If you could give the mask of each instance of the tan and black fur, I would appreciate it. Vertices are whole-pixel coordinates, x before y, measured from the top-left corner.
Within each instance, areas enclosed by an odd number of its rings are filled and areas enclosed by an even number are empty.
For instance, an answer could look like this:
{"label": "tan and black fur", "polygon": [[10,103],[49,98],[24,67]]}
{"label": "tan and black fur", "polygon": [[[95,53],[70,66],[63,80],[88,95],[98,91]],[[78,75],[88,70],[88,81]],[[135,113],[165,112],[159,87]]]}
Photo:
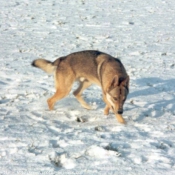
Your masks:
{"label": "tan and black fur", "polygon": [[91,108],[84,100],[81,95],[84,89],[88,88],[91,84],[96,84],[102,87],[103,99],[106,104],[104,111],[104,115],[108,115],[110,109],[115,113],[117,118],[120,123],[125,123],[125,122],[121,114],[123,113],[123,105],[126,99],[127,95],[129,91],[129,78],[123,65],[120,60],[100,51],[96,51],[86,50],[88,51],[83,51],[70,54],[66,56],[57,59],[53,62],[43,59],[38,59],[33,61],[31,65],[42,69],[48,73],[53,73],[55,77],[55,84],[56,92],[52,97],[47,100],[48,104],[50,110],[53,110],[55,102],[63,98],[68,95],[72,87],[74,81],[79,81],[79,86],[73,93],[77,99],[84,108],[91,109]]}

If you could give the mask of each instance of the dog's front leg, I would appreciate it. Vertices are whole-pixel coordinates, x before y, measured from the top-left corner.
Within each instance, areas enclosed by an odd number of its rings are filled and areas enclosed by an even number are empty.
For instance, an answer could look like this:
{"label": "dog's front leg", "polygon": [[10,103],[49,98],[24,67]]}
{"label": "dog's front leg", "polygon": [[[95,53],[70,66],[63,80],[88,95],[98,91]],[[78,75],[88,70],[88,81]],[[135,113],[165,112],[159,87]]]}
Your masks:
{"label": "dog's front leg", "polygon": [[109,113],[110,108],[107,104],[104,109],[104,115],[108,115]]}
{"label": "dog's front leg", "polygon": [[108,102],[106,98],[105,94],[103,94],[103,100],[106,104],[105,108],[104,109],[104,115],[108,115],[110,110],[110,105],[109,107]]}

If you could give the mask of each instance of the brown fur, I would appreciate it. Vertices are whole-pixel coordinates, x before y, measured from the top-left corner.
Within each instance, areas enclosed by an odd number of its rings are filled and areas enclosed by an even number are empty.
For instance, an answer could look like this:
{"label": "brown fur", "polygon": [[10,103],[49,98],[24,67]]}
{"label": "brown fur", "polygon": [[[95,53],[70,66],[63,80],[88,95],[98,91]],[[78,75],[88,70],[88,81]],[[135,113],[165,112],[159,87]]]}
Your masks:
{"label": "brown fur", "polygon": [[33,60],[32,65],[38,67],[42,69],[48,73],[55,73],[55,83],[56,93],[52,97],[47,100],[48,104],[50,110],[53,110],[55,102],[63,98],[68,95],[72,87],[74,81],[78,80],[80,84],[78,88],[74,91],[74,95],[84,108],[91,109],[91,108],[84,100],[81,95],[84,89],[88,87],[93,84],[96,84],[102,87],[103,97],[106,106],[104,110],[104,114],[107,115],[109,114],[109,110],[112,109],[120,123],[125,123],[125,122],[121,114],[123,113],[123,105],[126,99],[129,89],[129,77],[126,72],[124,67],[120,60],[113,57],[105,53],[97,51],[83,51],[77,52],[64,57],[59,58],[53,62],[42,59]]}

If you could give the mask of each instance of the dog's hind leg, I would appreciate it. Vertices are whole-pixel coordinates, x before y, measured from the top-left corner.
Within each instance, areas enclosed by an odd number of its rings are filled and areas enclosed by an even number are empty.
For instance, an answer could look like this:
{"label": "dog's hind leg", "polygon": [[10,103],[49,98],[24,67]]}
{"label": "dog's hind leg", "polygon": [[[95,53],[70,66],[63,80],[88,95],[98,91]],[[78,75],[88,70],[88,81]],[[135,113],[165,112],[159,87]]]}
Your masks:
{"label": "dog's hind leg", "polygon": [[86,80],[82,82],[81,81],[79,86],[73,93],[74,95],[83,107],[87,109],[91,109],[91,108],[84,100],[81,95],[84,89],[88,88],[92,83]]}
{"label": "dog's hind leg", "polygon": [[54,105],[56,102],[57,101],[63,98],[68,95],[71,89],[72,85],[74,81],[74,77],[72,76],[67,77],[67,78],[66,80],[64,75],[60,73],[55,79],[55,83],[56,91],[54,95],[50,98],[47,101],[48,105],[50,110],[53,110],[54,106]]}
{"label": "dog's hind leg", "polygon": [[54,105],[56,102],[57,101],[63,98],[68,95],[69,91],[64,90],[60,89],[57,89],[55,94],[50,98],[47,100],[48,105],[50,110],[53,110],[54,106]]}

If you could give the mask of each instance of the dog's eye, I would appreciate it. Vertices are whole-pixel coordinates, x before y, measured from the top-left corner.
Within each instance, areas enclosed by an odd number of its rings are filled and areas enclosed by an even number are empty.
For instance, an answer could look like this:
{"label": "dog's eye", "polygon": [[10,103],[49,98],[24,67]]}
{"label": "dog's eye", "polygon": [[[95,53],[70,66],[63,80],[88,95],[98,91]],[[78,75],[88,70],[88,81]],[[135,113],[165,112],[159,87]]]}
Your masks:
{"label": "dog's eye", "polygon": [[113,98],[116,102],[118,99],[117,97],[113,97]]}

